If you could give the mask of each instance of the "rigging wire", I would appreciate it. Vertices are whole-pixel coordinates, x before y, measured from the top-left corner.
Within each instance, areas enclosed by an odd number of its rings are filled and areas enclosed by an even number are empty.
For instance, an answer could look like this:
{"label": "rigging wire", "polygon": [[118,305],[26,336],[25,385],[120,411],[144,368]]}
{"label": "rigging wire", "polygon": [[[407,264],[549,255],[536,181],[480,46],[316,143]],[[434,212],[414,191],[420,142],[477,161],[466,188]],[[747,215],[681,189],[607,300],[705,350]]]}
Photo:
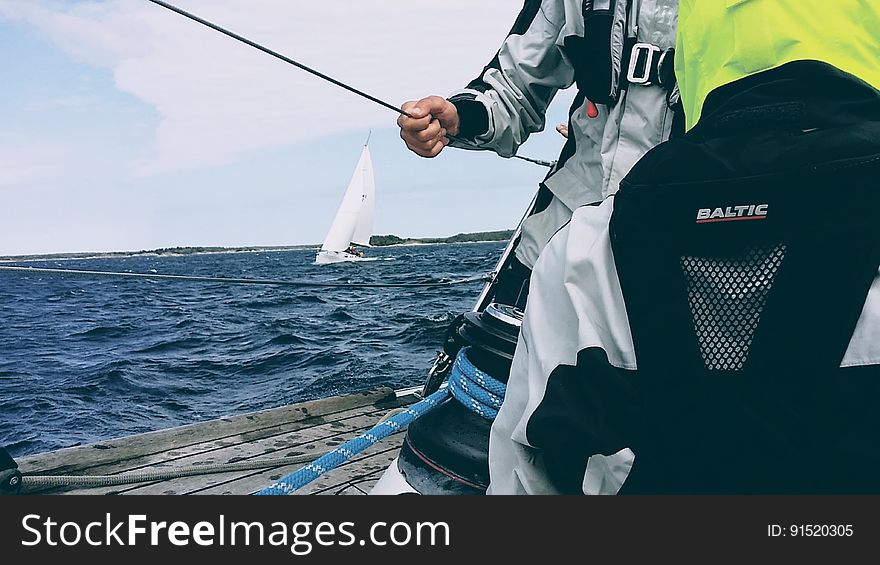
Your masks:
{"label": "rigging wire", "polygon": [[441,287],[480,282],[484,282],[492,278],[492,273],[481,274],[455,280],[427,282],[334,282],[239,278],[210,276],[197,276],[150,273],[121,272],[69,269],[11,266],[0,266],[0,272],[9,272],[43,274],[66,275],[166,280],[182,282],[194,282],[236,284],[269,285],[296,287],[325,288],[416,288]]}
{"label": "rigging wire", "polygon": [[396,112],[413,118],[409,113],[391,104],[344,83],[257,43],[186,11],[161,0],[147,0],[153,3],[199,23],[261,51],[299,68],[333,84],[372,101]]}
{"label": "rigging wire", "polygon": [[518,155],[514,154],[513,157],[519,159],[536,164],[550,168],[555,166],[556,162],[554,162],[533,158]]}
{"label": "rigging wire", "polygon": [[[283,61],[346,90],[391,110],[398,114],[402,114],[410,118],[414,118],[409,112],[329,76],[277,52],[193,14],[162,0],[146,0],[156,5],[160,6],[252,47]],[[555,163],[514,155],[514,157],[543,166],[552,167]],[[450,139],[473,148],[478,147],[473,142],[450,135],[446,135]]]}

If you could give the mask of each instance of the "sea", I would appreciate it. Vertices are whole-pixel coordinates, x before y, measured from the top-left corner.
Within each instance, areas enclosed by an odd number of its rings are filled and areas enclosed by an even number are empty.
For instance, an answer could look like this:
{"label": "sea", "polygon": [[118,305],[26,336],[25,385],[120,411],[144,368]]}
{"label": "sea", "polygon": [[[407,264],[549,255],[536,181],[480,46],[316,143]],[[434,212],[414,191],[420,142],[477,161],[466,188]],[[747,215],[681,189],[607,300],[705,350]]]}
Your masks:
{"label": "sea", "polygon": [[[84,444],[382,386],[397,388],[421,385],[442,342],[446,328],[457,315],[472,309],[483,286],[481,282],[453,286],[409,288],[310,288],[10,272],[0,272],[0,443],[13,457]],[[459,279],[492,271],[504,248],[504,242],[384,247],[366,250],[376,261],[315,266],[315,249],[29,261],[5,265],[142,273],[333,282],[434,282]]]}

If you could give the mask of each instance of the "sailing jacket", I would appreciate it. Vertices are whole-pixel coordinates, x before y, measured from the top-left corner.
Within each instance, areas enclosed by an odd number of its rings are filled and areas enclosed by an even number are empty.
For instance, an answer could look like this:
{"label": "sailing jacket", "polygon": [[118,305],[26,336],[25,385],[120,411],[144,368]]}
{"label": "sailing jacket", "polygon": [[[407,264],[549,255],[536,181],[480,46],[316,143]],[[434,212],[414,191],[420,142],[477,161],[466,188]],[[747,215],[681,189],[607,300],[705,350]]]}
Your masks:
{"label": "sailing jacket", "polygon": [[[570,219],[572,211],[581,205],[600,201],[617,190],[621,179],[646,151],[671,136],[675,96],[669,78],[664,82],[658,78],[659,67],[672,67],[672,57],[665,57],[674,46],[678,0],[527,0],[511,31],[493,60],[488,64],[479,77],[462,90],[448,97],[457,106],[462,123],[460,136],[474,144],[451,143],[456,147],[493,150],[503,157],[511,157],[530,134],[545,128],[545,111],[556,93],[577,83],[578,93],[570,110],[568,139],[555,166],[542,184],[534,209],[524,223],[515,256],[530,269],[551,235]],[[598,115],[587,114],[587,98],[598,104]]]}
{"label": "sailing jacket", "polygon": [[816,60],[826,62],[880,89],[880,6],[873,0],[772,0],[729,0],[725,2],[694,0],[680,0],[678,35],[675,62],[688,129],[699,121],[702,106],[708,94],[715,89],[749,75],[799,60]]}
{"label": "sailing jacket", "polygon": [[744,78],[712,92],[706,100],[701,121],[689,132],[650,151],[623,181],[619,192],[599,203],[578,208],[541,254],[532,275],[529,299],[504,402],[490,432],[490,494],[739,493],[880,493],[880,171],[880,92],[866,83],[823,62],[797,61]]}

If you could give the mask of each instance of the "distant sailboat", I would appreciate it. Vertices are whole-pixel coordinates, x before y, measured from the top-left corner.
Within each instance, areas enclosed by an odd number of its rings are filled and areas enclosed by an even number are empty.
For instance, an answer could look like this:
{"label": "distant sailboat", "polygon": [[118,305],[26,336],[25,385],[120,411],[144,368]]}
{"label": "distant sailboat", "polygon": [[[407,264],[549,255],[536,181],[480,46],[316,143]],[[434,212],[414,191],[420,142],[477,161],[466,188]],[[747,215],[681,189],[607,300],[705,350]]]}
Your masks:
{"label": "distant sailboat", "polygon": [[321,248],[317,253],[315,263],[324,264],[352,261],[361,261],[376,260],[373,258],[367,258],[353,249],[355,245],[368,247],[373,228],[373,222],[375,199],[375,189],[372,162],[368,147],[369,135],[352,177]]}

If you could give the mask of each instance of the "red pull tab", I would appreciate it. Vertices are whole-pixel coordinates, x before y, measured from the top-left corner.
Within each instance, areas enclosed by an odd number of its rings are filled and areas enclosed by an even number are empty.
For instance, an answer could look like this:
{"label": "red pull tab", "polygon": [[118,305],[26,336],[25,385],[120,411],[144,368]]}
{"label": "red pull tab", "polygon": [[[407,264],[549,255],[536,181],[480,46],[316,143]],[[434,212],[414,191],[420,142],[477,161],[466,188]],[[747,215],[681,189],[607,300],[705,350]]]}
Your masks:
{"label": "red pull tab", "polygon": [[588,99],[587,102],[586,114],[588,118],[593,119],[597,118],[599,114],[598,108],[593,102]]}

